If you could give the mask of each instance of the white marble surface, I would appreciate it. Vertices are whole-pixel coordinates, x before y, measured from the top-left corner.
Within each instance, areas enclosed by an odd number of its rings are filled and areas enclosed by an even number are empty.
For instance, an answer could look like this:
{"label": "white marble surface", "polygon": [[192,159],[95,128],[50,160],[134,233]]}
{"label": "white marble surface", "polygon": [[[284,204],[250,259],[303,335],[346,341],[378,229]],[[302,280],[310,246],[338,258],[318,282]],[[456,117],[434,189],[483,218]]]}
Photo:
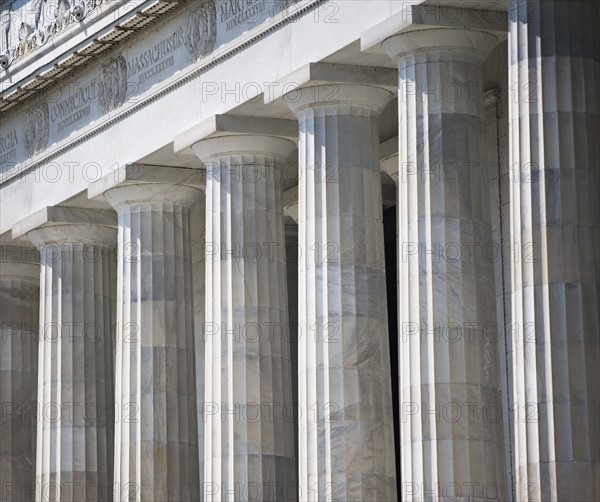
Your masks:
{"label": "white marble surface", "polygon": [[292,392],[291,387],[289,331],[282,196],[280,169],[282,163],[296,146],[292,141],[279,138],[244,134],[205,139],[193,144],[192,148],[204,164],[207,172],[206,197],[206,256],[205,397],[203,418],[205,425],[205,464],[203,494],[206,501],[241,501],[254,500],[275,501],[296,500],[296,477],[294,457]]}
{"label": "white marble surface", "polygon": [[484,251],[493,245],[489,199],[492,186],[484,177],[481,166],[488,156],[483,145],[483,83],[481,65],[485,56],[497,42],[496,37],[482,32],[449,29],[416,31],[386,39],[382,46],[398,62],[399,82],[398,273],[399,280],[398,305],[402,473],[401,498],[418,501],[428,496],[435,500],[450,496],[463,500],[483,500],[491,488],[503,500],[509,495],[505,477],[497,347],[496,312],[493,260]]}
{"label": "white marble surface", "polygon": [[0,451],[0,488],[3,498],[17,502],[25,502],[32,499],[35,493],[36,405],[37,397],[37,355],[38,351],[37,338],[39,319],[39,259],[37,251],[19,242],[0,246]]}
{"label": "white marble surface", "polygon": [[299,446],[299,490],[301,500],[396,500],[396,488],[385,280],[379,148],[377,121],[380,111],[392,98],[392,93],[382,88],[367,85],[335,84],[335,96],[322,95],[323,88],[301,88],[285,100],[299,120],[299,248],[302,253],[298,266],[299,298],[298,312]]}
{"label": "white marble surface", "polygon": [[513,93],[509,109],[510,137],[510,176],[512,293],[511,298],[512,320],[511,352],[515,433],[516,497],[533,501],[591,501],[600,499],[600,335],[600,150],[598,132],[600,128],[600,48],[598,44],[600,17],[598,4],[588,2],[530,1],[527,9],[512,1],[509,22],[509,87]]}
{"label": "white marble surface", "polygon": [[119,415],[116,421],[114,470],[115,500],[128,501],[149,501],[168,500],[195,501],[199,500],[194,322],[191,263],[190,210],[200,195],[199,189],[185,185],[127,182],[106,191],[105,196],[117,211],[119,217],[116,354],[116,409]]}
{"label": "white marble surface", "polygon": [[[121,53],[129,62],[186,25],[199,33],[187,15],[162,16],[134,38],[90,59],[72,80],[45,78],[48,87],[11,108],[0,126],[0,171],[26,170],[21,178],[0,185],[0,239],[13,231],[17,237],[39,227],[54,233],[55,244],[67,238],[94,245],[99,236],[87,233],[89,225],[104,224],[93,211],[78,221],[64,205],[108,208],[103,192],[125,185],[145,184],[113,201],[131,211],[134,238],[124,243],[123,256],[130,256],[148,235],[151,260],[123,266],[123,296],[156,283],[149,301],[120,301],[124,315],[139,315],[145,337],[136,348],[158,361],[167,350],[165,339],[186,332],[182,358],[188,367],[192,351],[204,362],[204,344],[190,347],[189,331],[202,340],[205,302],[203,265],[196,250],[191,256],[193,302],[186,282],[172,284],[164,268],[172,256],[184,256],[187,237],[173,221],[187,219],[180,187],[192,194],[204,169],[189,147],[200,135],[244,134],[250,127],[263,127],[254,133],[295,139],[298,123],[282,97],[292,87],[323,84],[326,97],[338,80],[378,86],[411,98],[399,106],[408,113],[395,126],[388,108],[378,122],[381,140],[401,136],[400,162],[408,158],[426,161],[430,177],[415,191],[417,198],[400,195],[400,205],[417,217],[405,221],[410,240],[430,245],[455,241],[464,257],[471,241],[487,242],[491,225],[493,250],[504,249],[503,261],[446,260],[427,253],[418,265],[409,263],[409,278],[401,281],[400,303],[419,324],[451,319],[464,324],[497,319],[511,337],[507,351],[499,351],[500,373],[510,374],[505,383],[495,379],[495,339],[458,344],[411,345],[416,350],[400,364],[415,371],[402,377],[418,384],[409,390],[422,396],[416,416],[407,409],[404,456],[411,466],[406,482],[418,481],[413,499],[420,501],[431,480],[501,479],[501,449],[509,456],[509,479],[515,474],[514,500],[595,500],[600,498],[599,374],[598,321],[600,235],[599,226],[599,88],[598,23],[590,1],[426,1],[369,0],[340,2],[300,1],[289,8],[294,17],[282,23],[278,16],[241,35],[247,23],[221,36],[240,35],[203,60],[184,62],[185,44],[179,47],[174,67],[159,63],[139,87],[136,77],[129,78],[126,103],[102,116],[74,110],[66,95],[96,81],[98,65]],[[321,106],[337,112],[304,118],[303,140],[319,147],[299,151],[339,159],[351,184],[332,187],[320,182],[306,160],[314,190],[300,177],[303,205],[288,178],[283,200],[286,215],[300,222],[310,208],[320,208],[322,219],[305,219],[302,246],[327,238],[325,245],[343,243],[346,256],[355,253],[358,265],[302,265],[300,304],[333,318],[340,309],[345,344],[307,344],[300,332],[300,346],[321,357],[299,382],[327,402],[341,402],[351,418],[344,430],[321,413],[319,422],[303,425],[302,469],[318,480],[300,495],[305,498],[362,499],[393,499],[370,488],[373,475],[388,482],[380,463],[370,461],[381,452],[362,439],[381,418],[355,418],[354,407],[366,394],[350,362],[356,346],[370,348],[375,330],[364,325],[379,321],[380,289],[352,281],[360,275],[365,254],[370,267],[380,251],[354,253],[363,243],[376,247],[375,224],[360,224],[356,207],[375,201],[362,195],[373,191],[353,159],[376,157],[356,149],[372,140],[357,132],[370,92],[347,86]],[[194,434],[188,398],[204,403],[204,364],[196,364],[196,390],[177,382],[176,403],[166,412],[161,386],[176,379],[170,365],[137,363],[134,354],[127,354],[121,383],[134,394],[123,398],[133,416],[157,389],[159,411],[144,414],[153,424],[121,424],[123,434],[147,434],[138,444],[120,443],[126,480],[142,499],[186,498],[187,468],[204,473],[203,426]],[[435,97],[437,84],[452,97],[460,80],[481,84],[469,67],[493,42],[482,30],[505,40],[509,26],[510,51],[498,46],[484,64],[500,68],[484,84],[501,83],[511,107],[509,146],[507,115],[496,122],[507,130],[497,133],[487,121],[488,141],[470,141],[477,136],[469,101]],[[483,147],[492,153],[496,140],[502,165],[500,200],[484,190],[468,190],[434,180],[436,162],[483,159]],[[498,387],[511,394],[503,402],[503,412],[512,406],[514,431],[492,440],[496,424],[479,422],[431,424],[432,415],[421,412],[439,398],[441,418],[457,409],[443,408],[443,400],[483,399],[495,405]],[[107,15],[93,25],[83,23],[66,43],[46,44],[32,66],[48,68],[84,39],[93,39],[96,26],[116,20]],[[21,278],[32,265],[12,263],[10,282],[0,269],[0,290],[15,311],[1,310],[0,317],[22,315],[33,303],[14,303],[30,285]],[[427,111],[416,107],[417,87],[397,88],[397,64],[386,51],[428,68],[429,74],[405,82],[426,85]],[[21,447],[22,428],[7,442],[4,421],[0,435],[0,500],[5,496],[6,454],[29,458]],[[384,208],[391,207],[394,180],[403,194],[398,160],[383,154]],[[20,372],[15,345],[2,345],[2,364],[11,363],[10,376],[1,375],[0,391],[14,393]],[[190,235],[192,246],[205,240],[196,220],[205,218],[203,201],[193,197]],[[36,78],[24,66],[10,68],[7,83]],[[45,127],[49,126],[48,147],[28,158],[26,144],[42,148]],[[75,454],[51,447],[57,463],[73,462]],[[50,122],[29,121],[47,100]],[[58,218],[82,226],[59,230],[51,221]],[[401,31],[407,32],[394,47],[381,43]],[[184,299],[165,301],[164,291],[175,289]],[[327,254],[336,248],[304,248],[300,251]],[[162,250],[176,241],[184,247],[171,254]],[[33,473],[10,464],[11,476]],[[360,367],[361,382],[378,380]],[[469,46],[461,60],[445,56]],[[306,420],[314,419],[314,411],[303,408]],[[313,337],[316,320],[303,333]],[[194,456],[192,435],[201,443]],[[176,376],[187,381],[192,369]],[[159,168],[161,164],[195,169]],[[195,327],[188,321],[191,303]],[[502,55],[509,52],[510,72]],[[489,216],[485,207],[501,209]],[[542,165],[532,173],[529,162]],[[393,444],[384,430],[385,446]],[[125,278],[139,278],[133,287]]]}
{"label": "white marble surface", "polygon": [[116,274],[115,265],[116,227],[91,223],[88,212],[71,210],[69,218],[49,218],[42,226],[28,231],[27,236],[40,249],[41,261],[40,292],[40,327],[38,377],[38,407],[36,465],[36,500],[54,500],[64,502],[75,502],[93,497],[100,501],[112,501],[112,462],[114,438],[114,318]]}

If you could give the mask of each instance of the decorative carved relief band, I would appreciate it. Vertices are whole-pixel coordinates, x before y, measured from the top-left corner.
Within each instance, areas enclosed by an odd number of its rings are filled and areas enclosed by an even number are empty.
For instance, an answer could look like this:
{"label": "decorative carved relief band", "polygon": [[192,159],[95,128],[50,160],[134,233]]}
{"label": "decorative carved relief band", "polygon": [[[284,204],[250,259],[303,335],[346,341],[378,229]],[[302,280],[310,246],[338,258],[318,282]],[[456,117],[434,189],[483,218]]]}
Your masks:
{"label": "decorative carved relief band", "polygon": [[33,0],[33,11],[34,19],[24,20],[19,23],[12,9],[14,2],[3,2],[0,18],[1,22],[0,47],[0,67],[6,69],[15,61],[26,56],[36,49],[44,45],[53,37],[72,25],[83,21],[88,15],[102,4],[105,0],[57,0],[53,9],[47,0]]}
{"label": "decorative carved relief band", "polygon": [[202,4],[191,12],[186,24],[185,33],[185,44],[188,51],[194,60],[207,55],[213,51],[216,39],[217,31],[215,0],[210,0]]}
{"label": "decorative carved relief band", "polygon": [[47,147],[49,135],[49,110],[47,102],[41,102],[31,108],[27,111],[23,134],[25,141],[25,147],[28,155],[31,156],[43,150]]}
{"label": "decorative carved relief band", "polygon": [[97,82],[97,94],[102,113],[106,113],[121,106],[125,100],[127,89],[127,63],[123,55],[119,55],[102,66]]}

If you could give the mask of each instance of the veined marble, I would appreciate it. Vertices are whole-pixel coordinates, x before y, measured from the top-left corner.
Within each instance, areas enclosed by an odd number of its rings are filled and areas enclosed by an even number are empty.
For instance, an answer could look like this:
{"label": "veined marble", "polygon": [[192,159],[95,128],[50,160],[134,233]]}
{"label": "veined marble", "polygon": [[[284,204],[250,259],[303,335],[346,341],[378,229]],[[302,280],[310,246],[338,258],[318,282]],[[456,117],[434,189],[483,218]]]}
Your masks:
{"label": "veined marble", "polygon": [[487,157],[482,147],[483,101],[482,61],[497,42],[496,36],[483,33],[448,29],[416,31],[391,37],[383,43],[388,53],[398,62],[399,88],[398,264],[399,278],[398,301],[402,496],[403,500],[418,500],[470,496],[482,501],[491,493],[501,499],[508,497],[504,461],[497,345],[499,340],[494,292],[493,257],[485,252],[493,246],[489,198],[492,185],[484,177],[482,166]]}
{"label": "veined marble", "polygon": [[273,501],[296,500],[297,489],[294,456],[294,410],[291,393],[290,350],[282,195],[280,179],[281,165],[296,145],[287,139],[252,135],[231,135],[204,139],[192,145],[193,150],[203,162],[206,170],[206,248],[205,383],[205,397],[203,419],[205,426],[205,465],[203,495],[206,501],[241,501],[256,500]]}
{"label": "veined marble", "polygon": [[[349,500],[457,502],[576,502],[600,499],[600,264],[600,85],[600,7],[592,0],[353,0],[8,0],[0,13],[0,500],[102,500],[156,502],[166,500]],[[63,398],[115,409],[114,425],[70,416]],[[78,331],[69,341],[62,334],[82,321],[112,333],[96,351]],[[43,260],[4,252],[28,236],[38,243]],[[59,401],[68,414],[35,421],[27,407],[56,412]],[[38,330],[38,343],[23,334]],[[87,252],[100,258],[92,267]]]}
{"label": "veined marble", "polygon": [[60,217],[62,211],[46,211],[41,224],[38,215],[23,221],[20,228],[40,251],[40,285],[37,440],[36,455],[36,500],[71,502],[93,499],[109,502],[113,500],[111,463],[114,441],[114,345],[113,330],[114,326],[116,220],[112,212],[69,209]]}
{"label": "veined marble", "polygon": [[323,98],[323,89],[302,86],[287,103],[299,119],[299,247],[303,252],[298,265],[299,289],[298,317],[299,491],[301,500],[394,500],[396,496],[386,300],[379,153],[376,122],[381,109],[392,99],[392,93],[382,88],[363,85],[338,84],[334,98]]}
{"label": "veined marble", "polygon": [[37,360],[39,313],[39,286],[40,274],[39,255],[36,249],[23,243],[12,243],[0,244],[0,441],[0,495],[2,499],[24,502],[32,499],[35,494],[35,462],[37,402]]}
{"label": "veined marble", "polygon": [[104,195],[117,211],[119,222],[118,254],[116,384],[116,421],[114,470],[116,499],[126,501],[167,500],[195,501],[199,499],[197,413],[196,408],[194,320],[193,316],[190,235],[189,219],[190,209],[199,195],[199,188],[187,185],[168,184],[167,180],[175,181],[177,170],[147,168],[146,182],[126,180],[105,191]]}
{"label": "veined marble", "polygon": [[509,84],[513,93],[509,110],[510,138],[510,230],[512,274],[511,294],[512,324],[510,353],[514,391],[512,398],[515,428],[514,459],[516,474],[516,498],[537,501],[577,500],[590,501],[600,499],[600,434],[598,424],[600,413],[600,258],[600,202],[599,194],[600,152],[598,133],[600,126],[600,46],[596,35],[600,29],[600,10],[596,3],[583,1],[559,2],[530,1],[526,4],[511,2],[509,12]]}

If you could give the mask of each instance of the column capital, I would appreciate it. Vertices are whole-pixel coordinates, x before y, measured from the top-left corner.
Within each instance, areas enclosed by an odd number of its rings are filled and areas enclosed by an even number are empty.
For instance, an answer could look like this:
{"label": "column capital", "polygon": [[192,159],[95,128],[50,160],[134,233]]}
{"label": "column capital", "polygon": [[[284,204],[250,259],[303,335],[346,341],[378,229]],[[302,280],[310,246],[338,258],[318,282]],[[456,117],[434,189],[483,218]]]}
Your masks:
{"label": "column capital", "polygon": [[398,135],[380,144],[379,148],[381,171],[389,175],[397,186],[399,177],[399,152],[398,146],[399,140]]}
{"label": "column capital", "polygon": [[296,88],[283,96],[284,102],[292,112],[296,115],[307,109],[319,109],[319,113],[326,115],[336,115],[340,114],[364,116],[366,114],[379,114],[394,97],[394,93],[386,88],[368,85],[343,83],[334,82],[326,85],[322,84]]}
{"label": "column capital", "polygon": [[383,54],[382,42],[392,36],[404,32],[420,30],[431,28],[449,28],[465,30],[482,30],[494,33],[504,40],[508,31],[508,19],[505,11],[496,9],[493,2],[486,2],[490,5],[470,4],[468,0],[463,2],[443,2],[443,5],[433,5],[426,3],[405,2],[398,12],[388,17],[382,22],[368,29],[361,34],[360,45],[362,53]]}
{"label": "column capital", "polygon": [[[348,107],[347,114],[352,115],[365,108],[378,113],[387,105],[397,91],[397,73],[394,69],[379,67],[371,67],[325,63],[310,63],[287,75],[279,80],[265,92],[264,99],[266,105],[280,100],[297,115],[302,109],[329,106],[323,110],[327,114],[338,114],[341,107]],[[354,111],[349,110],[351,106],[355,107]]]}
{"label": "column capital", "polygon": [[264,99],[266,105],[282,99],[287,102],[286,96],[300,89],[315,87],[323,87],[323,93],[330,91],[332,85],[350,84],[385,88],[391,92],[397,92],[397,73],[395,69],[380,67],[372,67],[326,63],[310,63],[290,73],[280,79],[265,92]]}
{"label": "column capital", "polygon": [[104,197],[115,209],[136,204],[153,203],[173,203],[193,207],[205,185],[204,175],[196,169],[157,166],[138,164],[127,164],[88,186],[88,198],[92,199]]}
{"label": "column capital", "polygon": [[12,229],[12,237],[16,240],[28,239],[38,247],[54,244],[100,244],[110,246],[115,246],[117,239],[117,219],[113,211],[107,210],[86,209],[55,206],[56,207],[47,207],[18,222]]}
{"label": "column capital", "polygon": [[0,280],[15,279],[26,280],[38,284],[40,279],[40,268],[39,264],[28,262],[11,262],[9,264],[5,262],[0,262]]}
{"label": "column capital", "polygon": [[284,209],[284,215],[289,218],[291,218],[297,225],[299,222],[298,216],[299,202],[299,192],[297,185],[283,192],[282,200],[282,204]]}
{"label": "column capital", "polygon": [[[19,240],[1,239],[0,237],[0,263],[26,263],[35,265],[39,265],[40,260],[38,250],[27,240]],[[0,276],[2,274],[4,266],[0,264]]]}
{"label": "column capital", "polygon": [[296,142],[298,135],[298,124],[296,120],[292,120],[224,114],[216,114],[199,123],[174,138],[174,153],[193,155],[192,145],[202,140],[224,136],[251,135],[285,138]]}
{"label": "column capital", "polygon": [[281,137],[251,134],[232,134],[222,136],[209,137],[193,143],[192,149],[201,161],[205,163],[211,160],[226,156],[232,156],[249,154],[272,157],[284,162],[297,146],[293,141]]}
{"label": "column capital", "polygon": [[397,152],[385,158],[381,159],[381,171],[387,173],[392,179],[396,185],[398,185],[399,175],[399,156],[398,152]]}
{"label": "column capital", "polygon": [[382,43],[383,48],[390,58],[398,61],[405,57],[414,55],[434,52],[455,53],[461,54],[469,53],[481,60],[485,58],[500,41],[499,37],[489,32],[465,29],[441,28],[431,28],[405,32],[394,35],[386,39]]}
{"label": "column capital", "polygon": [[40,259],[38,250],[29,242],[24,240],[18,241],[10,241],[0,240],[0,280],[24,279],[32,282],[39,283],[40,275]]}

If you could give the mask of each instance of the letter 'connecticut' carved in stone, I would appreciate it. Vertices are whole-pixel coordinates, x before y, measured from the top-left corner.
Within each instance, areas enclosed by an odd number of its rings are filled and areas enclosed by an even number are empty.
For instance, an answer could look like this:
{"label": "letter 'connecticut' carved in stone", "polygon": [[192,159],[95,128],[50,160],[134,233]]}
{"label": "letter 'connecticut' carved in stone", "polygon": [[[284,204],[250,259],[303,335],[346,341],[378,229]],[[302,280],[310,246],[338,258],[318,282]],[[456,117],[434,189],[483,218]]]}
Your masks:
{"label": "letter 'connecticut' carved in stone", "polygon": [[47,102],[41,102],[29,109],[26,114],[26,118],[24,128],[25,147],[28,155],[31,156],[43,150],[47,147],[49,136],[49,110]]}
{"label": "letter 'connecticut' carved in stone", "polygon": [[216,27],[216,8],[214,0],[204,2],[191,12],[186,23],[185,38],[185,45],[192,59],[195,60],[205,56],[213,50],[216,39],[217,30]]}
{"label": "letter 'connecticut' carved in stone", "polygon": [[97,82],[97,93],[100,106],[102,113],[106,113],[121,106],[125,100],[127,89],[127,64],[123,55],[119,55],[102,66]]}

